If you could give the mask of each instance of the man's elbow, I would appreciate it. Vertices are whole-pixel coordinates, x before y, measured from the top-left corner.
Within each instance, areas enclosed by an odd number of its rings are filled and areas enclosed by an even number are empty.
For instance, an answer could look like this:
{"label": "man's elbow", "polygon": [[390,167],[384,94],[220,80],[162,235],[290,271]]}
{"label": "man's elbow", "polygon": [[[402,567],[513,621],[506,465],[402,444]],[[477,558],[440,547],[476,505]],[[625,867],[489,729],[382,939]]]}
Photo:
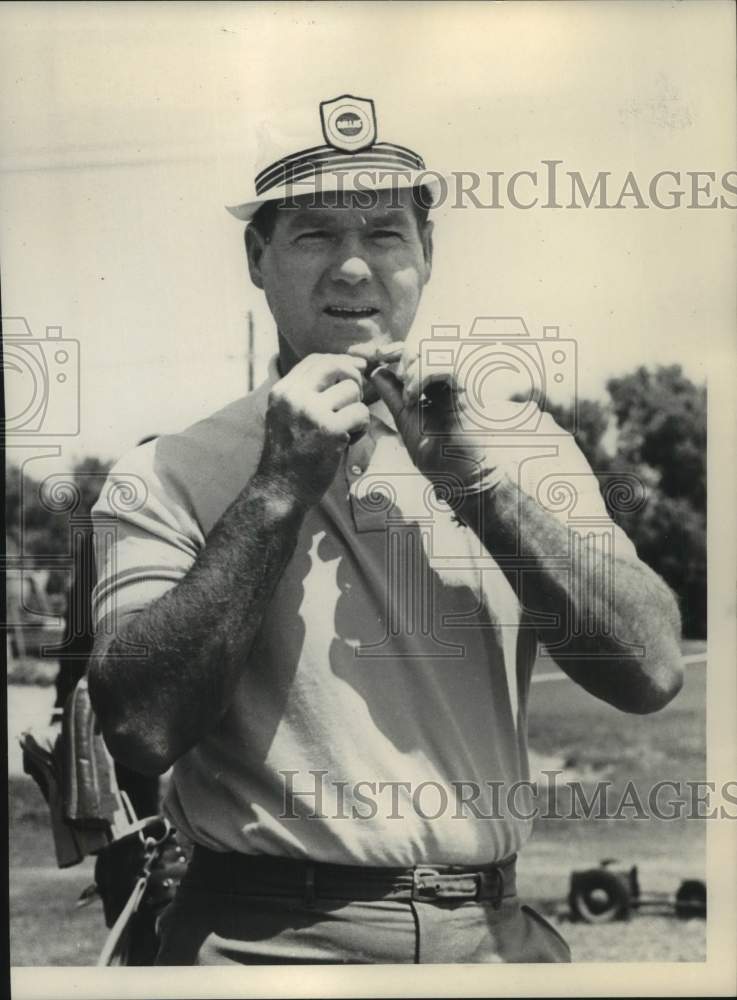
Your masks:
{"label": "man's elbow", "polygon": [[107,730],[102,726],[102,731],[105,743],[110,753],[115,760],[131,770],[147,776],[158,776],[164,774],[174,761],[171,756],[163,749],[159,747],[149,738],[142,738],[138,732],[132,732],[119,729]]}
{"label": "man's elbow", "polygon": [[650,677],[640,699],[640,707],[634,710],[641,714],[649,714],[659,711],[664,708],[673,700],[683,687],[684,679],[684,672],[680,660],[665,667],[661,667],[654,676]]}
{"label": "man's elbow", "polygon": [[[680,647],[681,623],[677,600],[671,589],[660,578],[656,578],[656,585],[653,589],[651,604],[655,603],[652,617],[656,624],[650,623],[648,629],[642,629],[635,640],[643,645],[647,653],[639,671],[639,682],[634,683],[635,704],[626,710],[640,714],[648,714],[659,711],[668,705],[682,689],[684,681],[684,671]],[[655,595],[659,598],[656,602]]]}
{"label": "man's elbow", "polygon": [[112,757],[126,767],[138,773],[151,776],[164,774],[175,760],[167,749],[165,742],[146,718],[130,704],[117,686],[110,681],[104,668],[104,657],[92,657],[88,670],[88,679],[90,699],[95,716],[106,745]]}
{"label": "man's elbow", "polygon": [[590,691],[622,712],[643,715],[655,713],[666,707],[682,689],[684,681],[684,670],[679,646],[675,638],[666,635],[654,648],[650,648],[643,657],[628,655],[613,658],[610,670],[601,672],[598,678],[573,677]]}
{"label": "man's elbow", "polygon": [[684,681],[684,668],[678,643],[673,639],[666,637],[657,649],[652,651],[640,668],[638,680],[632,685],[632,704],[625,710],[639,714],[649,714],[659,711],[668,705],[682,689]]}

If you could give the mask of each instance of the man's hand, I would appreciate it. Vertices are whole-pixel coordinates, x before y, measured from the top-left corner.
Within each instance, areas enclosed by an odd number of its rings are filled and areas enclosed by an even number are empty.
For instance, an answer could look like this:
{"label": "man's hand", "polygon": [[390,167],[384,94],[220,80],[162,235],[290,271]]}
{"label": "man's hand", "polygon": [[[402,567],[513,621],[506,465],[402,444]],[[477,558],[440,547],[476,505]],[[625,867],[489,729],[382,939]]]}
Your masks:
{"label": "man's hand", "polygon": [[458,384],[454,371],[422,373],[419,356],[404,351],[395,373],[385,366],[379,366],[371,374],[372,382],[392,414],[409,454],[417,468],[448,496],[460,496],[483,489],[497,481],[501,473],[486,447],[480,444],[478,436],[464,429],[462,418],[466,406],[464,388]]}
{"label": "man's hand", "polygon": [[334,478],[343,451],[351,439],[367,430],[370,417],[368,409],[363,402],[362,375],[367,363],[365,358],[346,355],[314,354],[302,360],[274,385],[270,393],[266,417],[265,440],[257,475],[309,507],[318,502]]}

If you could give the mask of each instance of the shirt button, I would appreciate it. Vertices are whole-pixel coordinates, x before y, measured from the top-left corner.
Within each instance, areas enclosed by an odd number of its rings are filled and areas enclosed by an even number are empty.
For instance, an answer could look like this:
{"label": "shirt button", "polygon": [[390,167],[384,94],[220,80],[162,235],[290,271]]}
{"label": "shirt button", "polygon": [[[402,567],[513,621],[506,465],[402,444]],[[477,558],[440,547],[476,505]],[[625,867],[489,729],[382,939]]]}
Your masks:
{"label": "shirt button", "polygon": [[358,465],[352,465],[350,470],[352,475],[357,476],[362,475],[363,469]]}

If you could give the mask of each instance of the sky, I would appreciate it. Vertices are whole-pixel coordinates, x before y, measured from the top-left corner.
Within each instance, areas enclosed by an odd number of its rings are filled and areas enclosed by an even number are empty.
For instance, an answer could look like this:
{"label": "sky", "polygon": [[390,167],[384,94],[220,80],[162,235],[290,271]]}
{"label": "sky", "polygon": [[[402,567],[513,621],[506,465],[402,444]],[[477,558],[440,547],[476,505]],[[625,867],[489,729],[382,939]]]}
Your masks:
{"label": "sky", "polygon": [[[374,99],[380,138],[412,147],[439,171],[542,171],[542,160],[555,159],[592,181],[598,171],[610,171],[618,191],[629,170],[645,185],[657,171],[735,171],[734,8],[722,2],[625,3],[430,4],[0,4],[0,269],[3,316],[26,317],[35,342],[47,341],[46,327],[60,327],[70,374],[43,425],[24,445],[56,445],[68,459],[89,453],[115,459],[148,433],[173,433],[246,391],[246,316],[252,310],[256,332],[255,372],[259,381],[275,345],[273,324],[260,292],[249,284],[243,248],[243,227],[223,207],[249,198],[259,132],[287,124],[306,109],[316,119],[319,102],[346,93]],[[434,271],[412,333],[427,337],[434,325],[451,324],[467,332],[476,316],[522,316],[534,338],[551,324],[578,347],[577,390],[583,396],[601,397],[607,379],[639,365],[680,363],[696,382],[719,370],[721,356],[732,350],[735,313],[735,211],[729,209],[519,210],[508,204],[502,210],[444,207],[436,213]],[[8,414],[28,404],[28,375],[17,368],[5,372]],[[51,424],[79,399],[79,433],[55,438]],[[58,344],[43,350],[53,371]],[[69,366],[78,352],[79,378]]]}

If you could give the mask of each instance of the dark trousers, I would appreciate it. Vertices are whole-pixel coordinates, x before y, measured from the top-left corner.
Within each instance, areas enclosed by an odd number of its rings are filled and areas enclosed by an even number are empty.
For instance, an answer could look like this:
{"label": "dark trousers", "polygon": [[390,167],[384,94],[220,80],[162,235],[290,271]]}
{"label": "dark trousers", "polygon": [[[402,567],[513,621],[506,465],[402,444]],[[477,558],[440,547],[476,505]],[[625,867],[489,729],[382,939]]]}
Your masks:
{"label": "dark trousers", "polygon": [[193,878],[190,871],[179,886],[176,897],[159,918],[160,949],[155,964],[175,966],[200,965],[257,964],[568,962],[572,959],[566,942],[544,918],[513,895],[497,900],[338,899],[320,896],[315,899],[299,890],[287,895],[282,884],[271,894],[259,883],[258,894],[235,881]]}

